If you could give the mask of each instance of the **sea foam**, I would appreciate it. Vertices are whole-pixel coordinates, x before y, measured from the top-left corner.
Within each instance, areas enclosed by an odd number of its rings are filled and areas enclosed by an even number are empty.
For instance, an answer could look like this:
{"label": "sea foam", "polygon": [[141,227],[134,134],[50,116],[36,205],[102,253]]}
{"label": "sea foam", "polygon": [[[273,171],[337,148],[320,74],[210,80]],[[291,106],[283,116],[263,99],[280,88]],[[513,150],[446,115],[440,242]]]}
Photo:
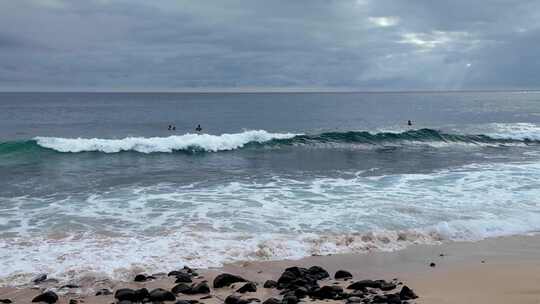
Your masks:
{"label": "sea foam", "polygon": [[180,150],[195,149],[200,149],[210,152],[224,151],[237,149],[251,142],[261,143],[269,141],[273,139],[285,139],[294,137],[296,134],[284,133],[272,133],[262,130],[255,130],[232,134],[213,135],[207,134],[189,134],[165,137],[129,137],[121,139],[79,138],[37,137],[35,139],[40,146],[62,152],[86,152],[97,151],[107,153],[115,153],[123,151],[135,151],[143,153],[162,152],[171,152]]}

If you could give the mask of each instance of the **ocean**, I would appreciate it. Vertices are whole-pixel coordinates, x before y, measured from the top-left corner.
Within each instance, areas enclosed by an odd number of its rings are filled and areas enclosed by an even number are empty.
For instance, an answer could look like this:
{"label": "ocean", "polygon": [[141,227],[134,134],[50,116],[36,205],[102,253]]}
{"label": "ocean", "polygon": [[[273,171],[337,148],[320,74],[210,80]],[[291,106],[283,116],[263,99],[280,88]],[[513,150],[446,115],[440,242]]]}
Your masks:
{"label": "ocean", "polygon": [[[0,93],[0,285],[21,285],[40,272],[67,281],[95,278],[130,279],[133,273],[166,271],[182,266],[211,267],[234,261],[279,259],[338,253],[399,250],[413,244],[434,244],[453,241],[474,241],[497,236],[534,233],[540,229],[540,92],[422,92],[414,93]],[[200,135],[193,131],[198,124],[204,128]]]}

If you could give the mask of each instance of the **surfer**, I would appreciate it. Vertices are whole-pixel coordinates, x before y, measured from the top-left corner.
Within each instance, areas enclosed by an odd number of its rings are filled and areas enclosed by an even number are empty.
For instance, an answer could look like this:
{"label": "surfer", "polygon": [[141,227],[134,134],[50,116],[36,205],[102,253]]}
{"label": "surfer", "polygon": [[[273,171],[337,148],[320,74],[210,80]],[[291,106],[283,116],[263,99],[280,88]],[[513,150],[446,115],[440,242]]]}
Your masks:
{"label": "surfer", "polygon": [[169,131],[172,130],[172,125],[168,125],[168,129]]}
{"label": "surfer", "polygon": [[407,124],[408,126],[412,126],[412,121],[410,120],[408,120]]}
{"label": "surfer", "polygon": [[200,124],[198,124],[198,125],[195,130],[196,130],[196,132],[200,133],[202,130],[202,128]]}

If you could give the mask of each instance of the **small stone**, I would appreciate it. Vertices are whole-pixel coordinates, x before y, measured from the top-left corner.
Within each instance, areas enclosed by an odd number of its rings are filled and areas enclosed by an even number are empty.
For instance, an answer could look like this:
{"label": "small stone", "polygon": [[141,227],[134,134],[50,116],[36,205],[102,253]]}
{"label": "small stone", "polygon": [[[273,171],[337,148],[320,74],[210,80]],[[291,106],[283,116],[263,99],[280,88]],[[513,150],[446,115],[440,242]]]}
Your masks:
{"label": "small stone", "polygon": [[392,283],[385,282],[381,284],[380,289],[383,291],[389,291],[395,289],[397,287],[396,284]]}
{"label": "small stone", "polygon": [[134,281],[137,282],[145,282],[147,280],[147,276],[143,274],[139,274],[135,276]]}
{"label": "small stone", "polygon": [[150,301],[156,302],[171,301],[176,301],[176,297],[172,292],[159,288],[153,290],[149,293],[149,297]]}
{"label": "small stone", "polygon": [[282,302],[277,299],[272,297],[268,299],[263,302],[262,304],[282,304],[280,303]]}
{"label": "small stone", "polygon": [[110,295],[113,293],[108,289],[101,289],[96,292],[95,296],[101,296]]}
{"label": "small stone", "polygon": [[192,282],[191,275],[184,273],[180,273],[176,275],[176,279],[175,283],[190,283]]}
{"label": "small stone", "polygon": [[266,288],[276,288],[277,286],[277,282],[273,280],[268,280],[264,283],[263,287]]}
{"label": "small stone", "polygon": [[239,276],[234,275],[226,273],[218,275],[214,280],[213,283],[214,288],[219,288],[226,287],[232,284],[233,283],[242,282],[246,282],[248,281]]}
{"label": "small stone", "polygon": [[388,299],[386,295],[380,295],[378,294],[374,296],[372,300],[372,303],[387,303],[387,301]]}
{"label": "small stone", "polygon": [[318,280],[321,280],[329,277],[330,276],[328,272],[326,270],[319,266],[313,266],[308,269],[309,274],[313,276]]}
{"label": "small stone", "polygon": [[203,294],[210,293],[210,288],[206,282],[202,282],[198,284],[191,287],[191,294]]}
{"label": "small stone", "polygon": [[347,289],[362,290],[369,287],[370,288],[380,288],[381,284],[381,282],[380,281],[366,280],[360,280],[362,281],[358,281],[348,286]]}
{"label": "small stone", "polygon": [[189,292],[187,291],[191,290],[191,287],[184,283],[181,283],[173,287],[171,291],[175,294],[184,293]]}
{"label": "small stone", "polygon": [[347,303],[358,303],[362,302],[362,298],[361,297],[351,296],[353,297],[350,297],[347,299]]}
{"label": "small stone", "polygon": [[245,283],[242,287],[237,290],[237,292],[241,293],[252,292],[256,292],[257,290],[255,283],[251,282]]}
{"label": "small stone", "polygon": [[284,297],[282,301],[282,304],[297,304],[299,301],[297,297],[292,295],[288,295]]}
{"label": "small stone", "polygon": [[47,291],[47,292],[41,294],[35,297],[32,301],[33,302],[43,302],[51,304],[51,303],[55,303],[58,301],[58,297],[55,293],[51,291]]}
{"label": "small stone", "polygon": [[37,276],[31,281],[35,284],[38,284],[46,280],[47,278],[47,274],[41,274]]}
{"label": "small stone", "polygon": [[224,302],[226,304],[248,304],[248,301],[245,300],[240,298],[240,297],[235,295],[231,295],[227,297]]}
{"label": "small stone", "polygon": [[399,294],[401,300],[410,300],[418,298],[418,297],[414,292],[414,291],[407,286],[403,286]]}
{"label": "small stone", "polygon": [[130,289],[126,288],[122,288],[124,289],[118,289],[115,293],[114,297],[120,301],[126,300],[130,301],[134,301],[137,300],[135,290]]}
{"label": "small stone", "polygon": [[345,280],[354,278],[350,272],[343,270],[338,270],[335,274],[334,278],[337,280],[343,279]]}
{"label": "small stone", "polygon": [[343,289],[339,286],[322,286],[322,287],[316,290],[310,294],[311,297],[319,299],[336,299],[342,292],[343,294]]}
{"label": "small stone", "polygon": [[431,267],[435,267],[437,265],[433,262],[431,262],[429,266]]}
{"label": "small stone", "polygon": [[446,255],[442,253],[438,256],[443,257]]}

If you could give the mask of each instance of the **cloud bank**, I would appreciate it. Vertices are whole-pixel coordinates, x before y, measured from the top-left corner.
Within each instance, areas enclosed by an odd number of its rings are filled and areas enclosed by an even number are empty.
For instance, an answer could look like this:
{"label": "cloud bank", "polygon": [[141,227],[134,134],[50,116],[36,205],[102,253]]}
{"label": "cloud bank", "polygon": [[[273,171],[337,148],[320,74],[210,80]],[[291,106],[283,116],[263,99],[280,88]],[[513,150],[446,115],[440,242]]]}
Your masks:
{"label": "cloud bank", "polygon": [[0,90],[87,90],[130,89],[167,90],[194,88],[340,88],[363,90],[424,90],[487,89],[537,89],[540,82],[540,1],[515,0],[451,1],[414,0],[406,1],[372,0],[252,0],[202,1],[166,0],[155,1],[139,0],[25,0],[9,1],[0,1]]}

